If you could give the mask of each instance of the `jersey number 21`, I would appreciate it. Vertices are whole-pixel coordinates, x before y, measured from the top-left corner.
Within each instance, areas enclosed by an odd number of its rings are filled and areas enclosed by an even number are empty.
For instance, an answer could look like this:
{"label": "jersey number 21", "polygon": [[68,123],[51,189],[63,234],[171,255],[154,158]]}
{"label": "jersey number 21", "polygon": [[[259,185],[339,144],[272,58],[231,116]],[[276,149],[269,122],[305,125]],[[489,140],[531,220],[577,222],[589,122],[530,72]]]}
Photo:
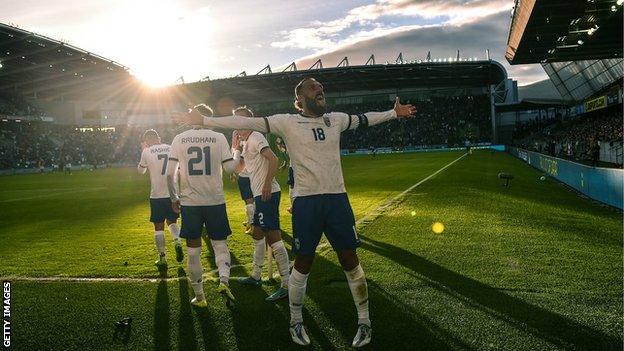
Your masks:
{"label": "jersey number 21", "polygon": [[[203,148],[193,146],[195,147],[189,147],[187,151],[187,155],[195,154],[195,157],[188,159],[188,173],[190,176],[199,175],[211,175],[210,149],[209,145]],[[204,169],[195,169],[194,165],[202,162],[204,159]]]}

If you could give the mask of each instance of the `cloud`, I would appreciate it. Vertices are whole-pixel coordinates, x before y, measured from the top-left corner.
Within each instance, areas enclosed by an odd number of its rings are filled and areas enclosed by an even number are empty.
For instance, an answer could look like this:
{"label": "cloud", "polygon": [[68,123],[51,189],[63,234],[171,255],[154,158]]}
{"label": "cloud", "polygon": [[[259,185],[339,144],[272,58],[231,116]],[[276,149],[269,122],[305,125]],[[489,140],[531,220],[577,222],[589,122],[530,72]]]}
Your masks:
{"label": "cloud", "polygon": [[317,59],[322,58],[325,68],[337,64],[343,57],[347,56],[351,65],[364,64],[371,54],[375,55],[377,63],[394,62],[399,53],[403,54],[404,60],[412,60],[425,59],[429,50],[432,57],[445,58],[456,56],[456,50],[460,50],[460,56],[464,58],[473,57],[484,59],[486,49],[490,49],[490,57],[499,62],[507,69],[510,78],[518,79],[520,85],[527,84],[547,78],[541,66],[537,64],[533,65],[510,66],[504,58],[509,22],[509,11],[500,11],[481,18],[477,21],[461,22],[457,24],[418,25],[387,29],[382,27],[371,32],[368,38],[347,41],[332,46],[296,60],[297,66],[301,68],[309,68]]}
{"label": "cloud", "polygon": [[[444,25],[458,25],[476,21],[480,18],[496,13],[509,10],[512,4],[506,0],[429,0],[421,1],[399,0],[378,0],[374,4],[364,5],[349,10],[345,16],[341,18],[324,22],[315,21],[304,27],[297,28],[281,33],[283,40],[271,42],[271,46],[278,48],[325,49],[329,47],[341,45],[376,36],[418,28],[418,25],[398,26],[392,26],[385,23],[387,18],[412,18],[416,20],[438,19],[438,23]],[[355,34],[345,34],[350,30],[355,31]]]}

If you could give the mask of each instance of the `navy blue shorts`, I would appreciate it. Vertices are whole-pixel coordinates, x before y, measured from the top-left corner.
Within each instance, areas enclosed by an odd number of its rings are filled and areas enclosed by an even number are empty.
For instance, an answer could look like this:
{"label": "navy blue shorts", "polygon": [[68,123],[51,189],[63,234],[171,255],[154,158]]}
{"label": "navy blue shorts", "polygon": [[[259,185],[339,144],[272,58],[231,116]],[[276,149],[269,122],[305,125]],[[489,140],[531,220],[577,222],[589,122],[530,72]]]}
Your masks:
{"label": "navy blue shorts", "polygon": [[238,180],[238,185],[242,200],[252,199],[253,198],[253,194],[251,188],[250,182],[250,178],[248,177],[240,177],[239,175]]}
{"label": "navy blue shorts", "polygon": [[281,191],[273,192],[270,200],[265,202],[261,199],[261,195],[254,198],[255,204],[255,211],[253,225],[260,227],[263,231],[276,230],[280,230],[279,208]]}
{"label": "navy blue shorts", "polygon": [[205,226],[209,238],[213,240],[225,240],[231,233],[225,204],[210,206],[181,206],[182,222],[180,237],[187,239],[196,239],[201,238],[202,230]]}
{"label": "navy blue shorts", "polygon": [[295,198],[292,208],[293,248],[294,254],[314,254],[323,232],[335,251],[354,250],[360,243],[356,232],[354,215],[346,193],[339,194],[324,194],[299,197]]}
{"label": "navy blue shorts", "polygon": [[179,215],[173,211],[172,204],[170,198],[162,198],[154,199],[150,198],[150,222],[155,223],[161,223],[165,222],[165,219],[171,222],[174,222],[178,219]]}
{"label": "navy blue shorts", "polygon": [[290,188],[294,187],[294,172],[291,166],[289,166],[288,169],[288,173],[287,186],[288,184]]}

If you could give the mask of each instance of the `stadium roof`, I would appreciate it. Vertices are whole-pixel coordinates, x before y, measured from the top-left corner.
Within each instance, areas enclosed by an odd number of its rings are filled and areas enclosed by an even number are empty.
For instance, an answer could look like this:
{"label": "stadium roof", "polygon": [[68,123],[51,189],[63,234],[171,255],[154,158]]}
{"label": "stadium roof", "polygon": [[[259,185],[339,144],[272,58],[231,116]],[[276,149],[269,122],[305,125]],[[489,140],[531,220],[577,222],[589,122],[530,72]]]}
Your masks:
{"label": "stadium roof", "polygon": [[35,96],[39,98],[69,98],[77,96],[88,89],[93,90],[104,85],[111,88],[120,84],[127,84],[135,79],[129,74],[127,67],[113,61],[54,39],[8,25],[0,23],[0,93],[15,93],[26,96]]}
{"label": "stadium roof", "polygon": [[624,64],[621,58],[614,59],[588,60],[577,61],[544,63],[542,66],[557,90],[565,100],[580,101],[597,93],[621,79],[624,75]]}
{"label": "stadium roof", "polygon": [[512,64],[521,64],[613,58],[621,58],[623,49],[622,19],[623,18],[622,0],[516,0],[507,43],[506,59]]}
{"label": "stadium roof", "polygon": [[199,82],[186,84],[187,89],[195,91],[202,90],[212,92],[220,97],[230,96],[242,101],[254,101],[268,95],[292,96],[295,85],[304,77],[314,77],[321,81],[328,92],[362,91],[370,91],[386,89],[396,89],[419,88],[428,89],[440,87],[480,87],[497,84],[507,78],[507,72],[500,63],[490,60],[484,61],[416,62],[393,64],[376,64],[353,66],[343,66],[328,68],[314,68],[306,70],[295,70],[273,73],[250,75],[243,75],[231,78]]}

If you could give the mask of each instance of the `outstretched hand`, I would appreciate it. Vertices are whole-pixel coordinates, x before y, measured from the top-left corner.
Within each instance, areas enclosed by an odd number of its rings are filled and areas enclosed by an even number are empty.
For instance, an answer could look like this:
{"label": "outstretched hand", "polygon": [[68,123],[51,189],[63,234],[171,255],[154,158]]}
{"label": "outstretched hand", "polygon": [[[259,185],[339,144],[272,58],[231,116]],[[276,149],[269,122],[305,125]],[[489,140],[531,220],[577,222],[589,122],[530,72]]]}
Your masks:
{"label": "outstretched hand", "polygon": [[400,103],[400,99],[397,95],[395,102],[394,109],[397,115],[397,117],[402,117],[407,118],[412,117],[415,115],[416,111],[416,107],[410,104],[406,104],[404,105]]}
{"label": "outstretched hand", "polygon": [[195,109],[189,109],[189,111],[185,113],[183,112],[173,112],[171,118],[173,122],[177,124],[196,125],[203,125],[203,115]]}

